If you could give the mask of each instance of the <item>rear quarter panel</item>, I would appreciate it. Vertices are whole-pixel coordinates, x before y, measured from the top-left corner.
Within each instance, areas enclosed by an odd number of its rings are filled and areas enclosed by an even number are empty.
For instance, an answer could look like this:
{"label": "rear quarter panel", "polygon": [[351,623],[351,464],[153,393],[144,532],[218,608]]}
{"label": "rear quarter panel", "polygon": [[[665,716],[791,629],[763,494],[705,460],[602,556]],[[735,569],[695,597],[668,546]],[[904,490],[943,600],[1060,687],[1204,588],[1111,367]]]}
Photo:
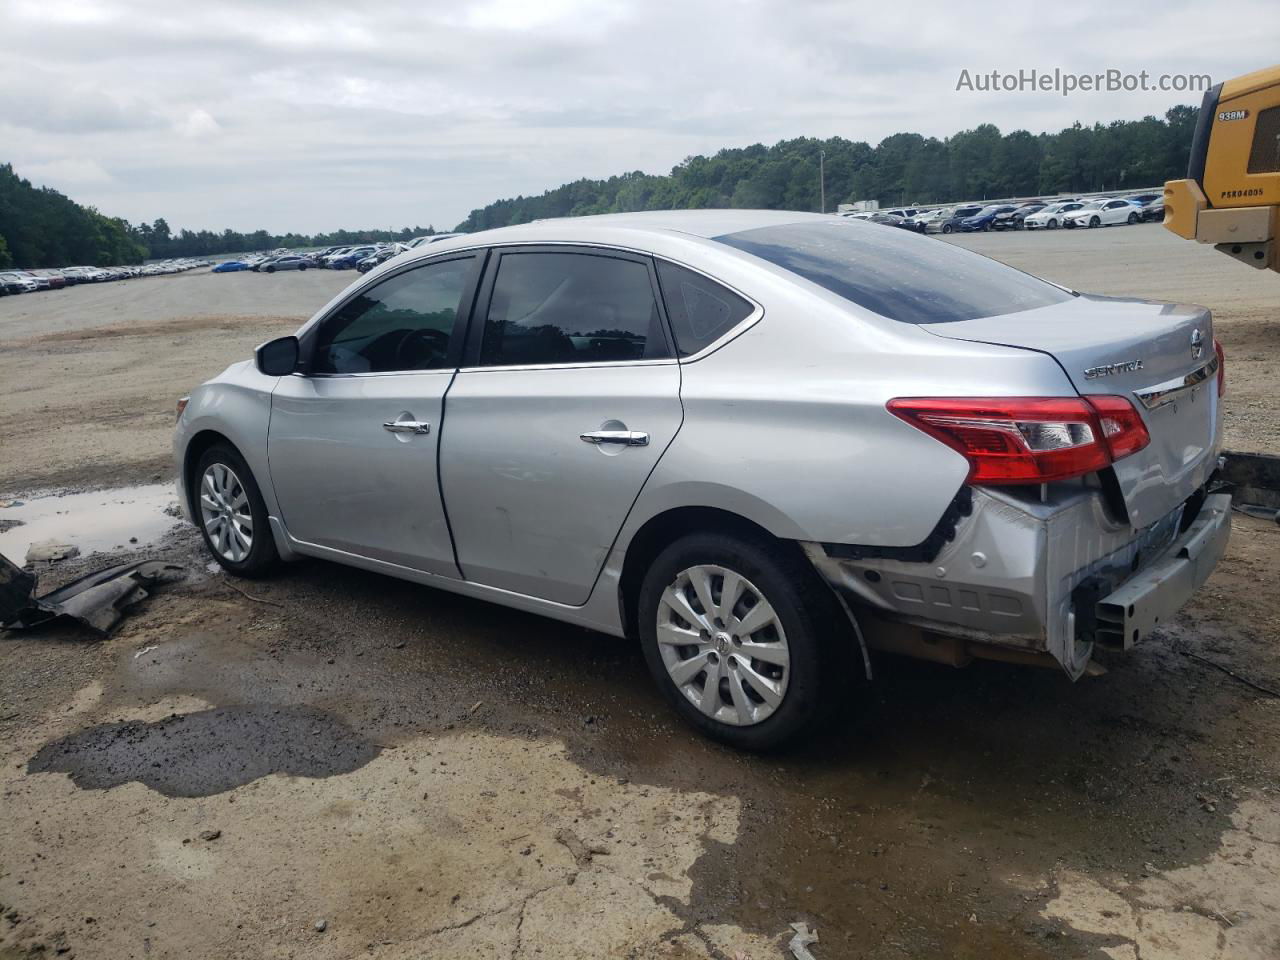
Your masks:
{"label": "rear quarter panel", "polygon": [[1075,394],[1060,368],[1049,357],[1007,347],[943,341],[920,328],[873,315],[805,281],[766,277],[761,289],[742,289],[766,307],[762,320],[714,353],[683,365],[681,394],[685,423],[643,490],[624,531],[624,541],[650,517],[679,506],[708,506],[733,511],[783,538],[884,546],[914,546],[926,539],[967,477],[968,463],[960,454],[887,412],[885,404],[894,397],[1060,395]]}

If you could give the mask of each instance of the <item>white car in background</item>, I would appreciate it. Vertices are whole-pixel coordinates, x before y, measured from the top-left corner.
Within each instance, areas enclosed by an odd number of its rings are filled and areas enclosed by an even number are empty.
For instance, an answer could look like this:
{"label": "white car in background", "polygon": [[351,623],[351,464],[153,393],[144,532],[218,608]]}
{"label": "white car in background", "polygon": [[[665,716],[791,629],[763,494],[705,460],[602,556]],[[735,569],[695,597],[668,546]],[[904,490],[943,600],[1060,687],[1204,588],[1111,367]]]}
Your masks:
{"label": "white car in background", "polygon": [[1080,227],[1094,227],[1125,223],[1134,224],[1140,220],[1141,215],[1135,205],[1124,199],[1101,199],[1087,203],[1079,209],[1068,213],[1062,225],[1069,228]]}
{"label": "white car in background", "polygon": [[1052,203],[1043,209],[1026,217],[1023,224],[1026,229],[1056,229],[1063,225],[1065,217],[1072,212],[1080,209],[1084,206],[1084,202],[1071,200]]}

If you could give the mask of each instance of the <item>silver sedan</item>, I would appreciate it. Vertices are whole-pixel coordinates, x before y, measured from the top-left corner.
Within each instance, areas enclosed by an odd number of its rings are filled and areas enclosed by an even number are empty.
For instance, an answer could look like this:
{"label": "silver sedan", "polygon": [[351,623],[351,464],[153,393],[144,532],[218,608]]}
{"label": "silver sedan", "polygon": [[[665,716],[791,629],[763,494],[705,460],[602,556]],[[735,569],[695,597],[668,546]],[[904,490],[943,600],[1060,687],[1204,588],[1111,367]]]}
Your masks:
{"label": "silver sedan", "polygon": [[1059,666],[1072,680],[1083,675],[1096,645],[1127,649],[1171,617],[1212,570],[1229,536],[1229,498],[1213,491],[1221,424],[1222,357],[1204,308],[1080,295],[946,243],[839,217],[760,211],[685,211],[547,221],[451,238],[392,259],[340,293],[294,335],[268,342],[181,402],[175,442],[181,501],[223,568],[250,577],[299,556],[325,558],[639,640],[656,682],[677,710],[704,733],[745,748],[766,749],[796,736],[827,709],[851,702],[845,692],[882,650],[962,664],[977,656]]}

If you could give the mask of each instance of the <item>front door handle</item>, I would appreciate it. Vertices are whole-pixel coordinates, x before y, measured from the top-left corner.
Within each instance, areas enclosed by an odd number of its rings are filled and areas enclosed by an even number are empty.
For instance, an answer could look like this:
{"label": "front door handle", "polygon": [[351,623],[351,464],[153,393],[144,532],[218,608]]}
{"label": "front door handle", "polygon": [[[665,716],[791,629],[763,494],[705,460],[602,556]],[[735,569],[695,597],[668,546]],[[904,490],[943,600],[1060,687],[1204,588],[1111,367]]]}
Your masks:
{"label": "front door handle", "polygon": [[421,435],[430,433],[431,426],[429,422],[414,421],[408,420],[398,421],[383,422],[383,428],[392,433]]}
{"label": "front door handle", "polygon": [[600,430],[583,433],[579,436],[582,441],[598,445],[603,444],[617,444],[629,446],[648,446],[649,438],[647,433],[635,431],[617,430]]}

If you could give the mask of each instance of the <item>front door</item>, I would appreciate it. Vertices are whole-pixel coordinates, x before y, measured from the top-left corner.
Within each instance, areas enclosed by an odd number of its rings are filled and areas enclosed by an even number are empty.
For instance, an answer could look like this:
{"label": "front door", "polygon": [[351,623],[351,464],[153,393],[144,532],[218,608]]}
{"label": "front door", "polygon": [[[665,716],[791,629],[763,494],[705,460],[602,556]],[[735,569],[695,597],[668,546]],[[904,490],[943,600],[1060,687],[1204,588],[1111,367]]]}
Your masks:
{"label": "front door", "polygon": [[468,580],[565,604],[584,604],[620,528],[648,476],[681,425],[680,375],[661,315],[652,264],[647,258],[614,251],[544,247],[506,249],[492,256],[481,290],[468,357],[448,393],[448,421],[441,443],[441,480],[462,573]]}
{"label": "front door", "polygon": [[454,374],[462,340],[461,305],[474,286],[480,258],[470,254],[413,267],[359,290],[305,337],[306,372],[282,378],[273,395],[268,447],[271,477],[287,531],[299,541],[445,576],[458,577],[439,487],[436,465],[444,398]]}

